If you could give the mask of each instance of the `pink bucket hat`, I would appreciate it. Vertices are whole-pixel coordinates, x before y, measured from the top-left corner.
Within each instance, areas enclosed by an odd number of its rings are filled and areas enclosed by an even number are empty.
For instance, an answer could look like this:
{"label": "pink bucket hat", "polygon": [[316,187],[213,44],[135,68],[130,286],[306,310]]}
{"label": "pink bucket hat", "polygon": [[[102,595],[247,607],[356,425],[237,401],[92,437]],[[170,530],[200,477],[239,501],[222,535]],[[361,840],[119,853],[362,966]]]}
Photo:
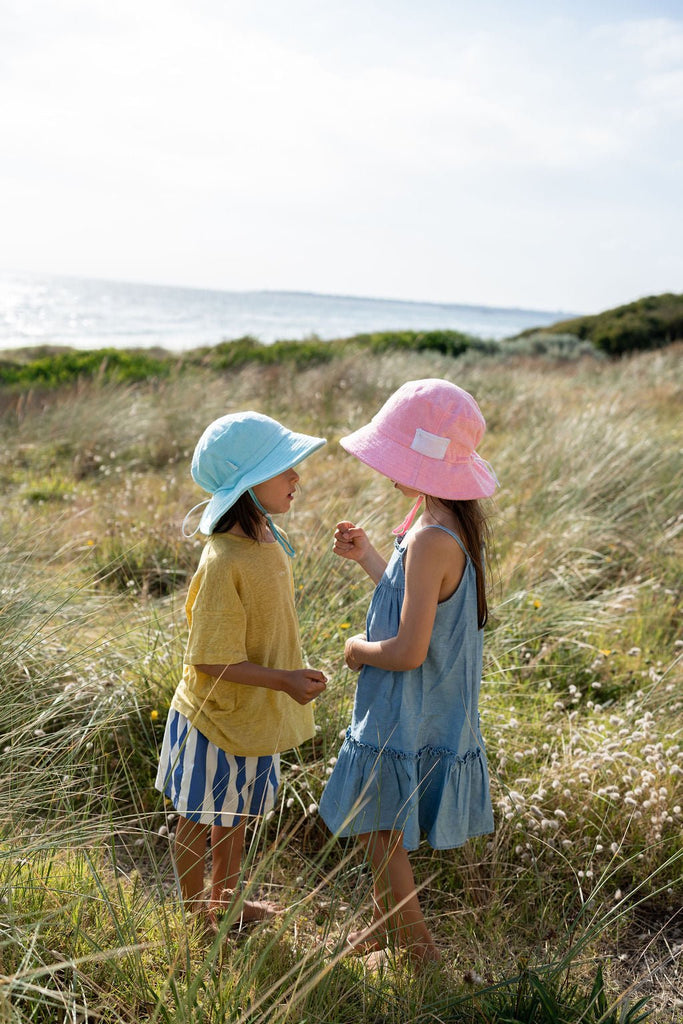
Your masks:
{"label": "pink bucket hat", "polygon": [[485,421],[475,400],[469,393],[456,385],[441,379],[424,379],[405,383],[386,402],[369,424],[340,439],[343,448],[377,471],[402,485],[424,494],[442,498],[463,500],[487,497],[493,494],[498,483],[493,469],[475,450],[485,432]]}

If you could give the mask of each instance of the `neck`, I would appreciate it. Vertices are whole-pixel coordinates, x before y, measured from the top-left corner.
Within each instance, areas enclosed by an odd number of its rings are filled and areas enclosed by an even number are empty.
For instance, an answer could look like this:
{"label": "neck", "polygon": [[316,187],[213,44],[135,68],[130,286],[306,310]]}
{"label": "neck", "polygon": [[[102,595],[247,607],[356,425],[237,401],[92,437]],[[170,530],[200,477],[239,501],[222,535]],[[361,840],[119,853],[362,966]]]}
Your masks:
{"label": "neck", "polygon": [[[274,543],[275,539],[265,519],[261,514],[257,530],[258,534],[257,541],[260,543]],[[245,538],[248,538],[249,536],[239,523],[235,523],[227,532],[233,535]]]}
{"label": "neck", "polygon": [[421,522],[425,525],[438,525],[452,528],[454,520],[452,513],[437,499],[426,495],[424,509],[421,518]]}

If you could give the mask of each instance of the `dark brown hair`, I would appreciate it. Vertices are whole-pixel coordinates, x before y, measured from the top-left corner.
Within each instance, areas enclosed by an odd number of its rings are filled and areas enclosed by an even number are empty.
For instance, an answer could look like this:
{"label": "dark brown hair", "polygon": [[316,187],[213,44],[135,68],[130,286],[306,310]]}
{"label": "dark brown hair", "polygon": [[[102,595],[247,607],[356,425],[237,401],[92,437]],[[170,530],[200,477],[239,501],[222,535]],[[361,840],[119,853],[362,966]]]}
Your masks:
{"label": "dark brown hair", "polygon": [[480,629],[484,627],[488,619],[488,608],[486,590],[486,546],[490,539],[490,533],[487,517],[478,499],[463,500],[436,498],[430,496],[426,499],[430,503],[439,502],[455,516],[458,526],[457,531],[474,565],[476,574],[478,625]]}
{"label": "dark brown hair", "polygon": [[263,525],[264,521],[262,513],[259,511],[249,493],[245,492],[223,515],[214,526],[213,533],[221,533],[228,532],[233,526],[238,525],[249,539],[256,541],[261,541],[263,534]]}

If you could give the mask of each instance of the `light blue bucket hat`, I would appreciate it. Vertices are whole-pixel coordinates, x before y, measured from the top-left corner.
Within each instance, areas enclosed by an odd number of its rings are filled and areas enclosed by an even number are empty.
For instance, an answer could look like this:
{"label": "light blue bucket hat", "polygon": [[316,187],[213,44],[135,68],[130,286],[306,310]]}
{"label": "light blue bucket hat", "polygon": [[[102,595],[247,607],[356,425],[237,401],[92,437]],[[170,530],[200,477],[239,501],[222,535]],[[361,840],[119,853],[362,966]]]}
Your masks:
{"label": "light blue bucket hat", "polygon": [[[193,536],[198,530],[207,535],[211,533],[220,519],[246,491],[298,464],[326,443],[326,439],[291,431],[267,415],[252,411],[244,411],[223,416],[210,423],[196,445],[192,461],[191,472],[194,481],[213,496],[192,508],[183,521],[182,532],[187,537]],[[200,506],[205,506],[198,526],[188,534],[186,527],[189,518]],[[286,546],[266,512],[252,493],[252,497],[260,509],[266,516],[277,540],[287,550]]]}

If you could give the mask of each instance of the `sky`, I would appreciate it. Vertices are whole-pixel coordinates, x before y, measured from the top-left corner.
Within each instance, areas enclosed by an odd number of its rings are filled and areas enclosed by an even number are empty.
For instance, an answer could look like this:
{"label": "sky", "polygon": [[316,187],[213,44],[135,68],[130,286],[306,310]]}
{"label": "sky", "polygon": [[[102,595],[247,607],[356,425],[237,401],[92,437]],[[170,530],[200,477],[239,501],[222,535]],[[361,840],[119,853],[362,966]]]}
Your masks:
{"label": "sky", "polygon": [[263,0],[0,0],[0,268],[232,290],[276,289],[591,313],[666,290],[683,292],[683,0]]}

